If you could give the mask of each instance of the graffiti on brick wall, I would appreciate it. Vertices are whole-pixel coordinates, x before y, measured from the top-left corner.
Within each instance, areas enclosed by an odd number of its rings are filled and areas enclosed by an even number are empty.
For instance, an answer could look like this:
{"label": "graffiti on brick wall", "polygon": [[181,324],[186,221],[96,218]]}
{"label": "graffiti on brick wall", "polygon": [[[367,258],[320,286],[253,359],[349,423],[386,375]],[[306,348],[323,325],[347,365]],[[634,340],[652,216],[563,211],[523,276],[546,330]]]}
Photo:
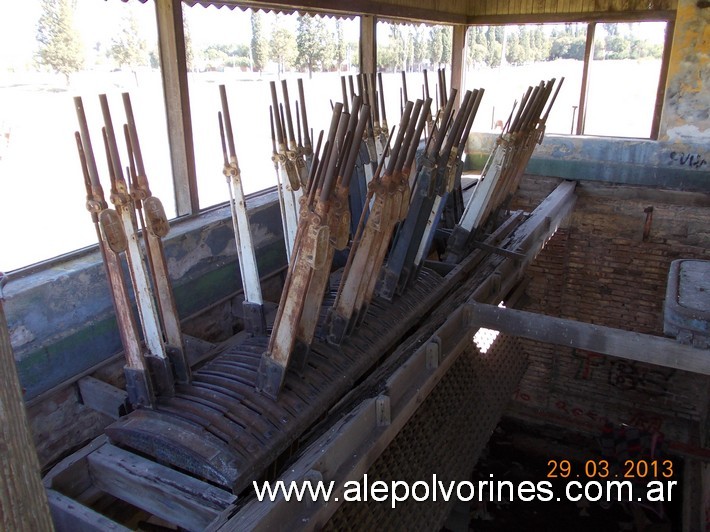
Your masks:
{"label": "graffiti on brick wall", "polygon": [[599,412],[580,404],[575,404],[567,400],[557,400],[554,404],[555,409],[560,413],[564,414],[568,417],[588,423],[598,424],[606,422],[606,417]]}
{"label": "graffiti on brick wall", "polygon": [[701,168],[709,163],[706,159],[698,153],[690,153],[671,151],[669,154],[671,164],[678,164],[682,166],[686,166],[692,168]]}
{"label": "graffiti on brick wall", "polygon": [[603,355],[586,351],[579,351],[573,348],[572,355],[577,361],[577,369],[575,375],[575,380],[594,380],[594,375],[605,365],[607,357]]}
{"label": "graffiti on brick wall", "polygon": [[666,431],[670,431],[668,437],[678,437],[677,431],[667,424],[665,420],[661,415],[625,405],[615,405],[609,411],[609,405],[591,404],[587,401],[567,395],[563,397],[555,394],[547,394],[541,397],[533,391],[518,388],[513,395],[513,400],[519,404],[533,409],[547,419],[565,420],[565,424],[586,429],[601,428],[608,423],[627,426],[652,434],[662,434]]}
{"label": "graffiti on brick wall", "polygon": [[660,396],[667,393],[670,379],[675,373],[674,369],[654,366],[650,366],[633,361],[615,360],[610,361],[610,367],[608,381],[611,385],[622,390],[633,390],[642,392],[650,396]]}
{"label": "graffiti on brick wall", "polygon": [[648,365],[634,361],[616,359],[595,353],[573,349],[572,355],[576,362],[575,380],[605,382],[618,389],[626,391],[637,391],[653,397],[661,396],[667,393],[670,381],[675,373],[674,369]]}
{"label": "graffiti on brick wall", "polygon": [[663,426],[663,419],[658,415],[640,411],[636,411],[632,413],[628,423],[631,426],[649,433],[661,433]]}

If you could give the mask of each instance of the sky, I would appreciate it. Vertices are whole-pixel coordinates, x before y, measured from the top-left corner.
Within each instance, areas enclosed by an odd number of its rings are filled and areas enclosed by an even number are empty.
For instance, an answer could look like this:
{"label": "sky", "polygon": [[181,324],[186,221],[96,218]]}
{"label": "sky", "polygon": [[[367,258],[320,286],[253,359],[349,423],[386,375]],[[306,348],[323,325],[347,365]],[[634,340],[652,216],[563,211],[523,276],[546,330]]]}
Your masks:
{"label": "sky", "polygon": [[[99,41],[108,44],[117,30],[116,21],[130,9],[135,13],[143,36],[150,45],[157,42],[153,2],[142,3],[135,0],[125,3],[120,0],[74,0],[76,4],[75,21],[84,42],[85,49],[90,51]],[[36,26],[41,13],[40,0],[0,0],[0,71],[10,68],[18,70],[31,65],[36,48]],[[250,40],[250,13],[235,9],[196,6],[192,7],[183,6],[194,48],[200,49],[216,42],[247,44]],[[664,23],[645,24],[640,28],[641,36],[655,42],[662,42],[662,31],[657,30]],[[358,41],[359,20],[344,20],[345,39],[349,41]],[[279,16],[283,24],[295,32],[297,16]],[[270,14],[263,16],[265,31],[270,32],[275,16]],[[384,25],[378,25],[378,40],[386,42],[388,32]]]}
{"label": "sky", "polygon": [[[117,30],[116,20],[120,19],[129,8],[136,15],[142,35],[150,43],[157,43],[157,33],[153,2],[142,3],[135,0],[127,3],[117,0],[76,0],[75,23],[83,40],[85,49],[90,50],[98,42],[109,43]],[[36,47],[36,30],[41,11],[40,0],[0,0],[0,70],[11,68],[20,70],[25,66],[31,65]],[[236,9],[182,5],[193,45],[198,50],[216,42],[248,44],[251,38],[250,12]],[[345,40],[359,40],[359,20],[344,20]],[[284,25],[295,32],[297,16],[280,16]],[[265,31],[269,32],[276,15],[264,14],[263,19]]]}

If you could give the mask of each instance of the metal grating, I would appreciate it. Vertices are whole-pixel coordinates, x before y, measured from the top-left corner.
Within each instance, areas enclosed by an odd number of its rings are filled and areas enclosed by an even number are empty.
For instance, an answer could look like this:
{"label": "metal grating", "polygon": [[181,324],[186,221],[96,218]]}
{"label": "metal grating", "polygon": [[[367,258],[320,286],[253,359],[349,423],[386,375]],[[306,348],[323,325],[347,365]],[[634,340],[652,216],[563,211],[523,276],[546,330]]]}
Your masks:
{"label": "metal grating", "polygon": [[[465,351],[399,434],[368,471],[369,484],[379,479],[389,484],[395,480],[407,481],[410,486],[417,480],[431,484],[433,474],[446,485],[453,481],[467,480],[498,422],[503,411],[527,367],[527,358],[516,338],[499,335],[485,355],[474,348]],[[437,530],[441,528],[454,502],[434,501],[416,502],[410,498],[393,509],[390,502],[349,502],[342,505],[327,524],[326,530]]]}

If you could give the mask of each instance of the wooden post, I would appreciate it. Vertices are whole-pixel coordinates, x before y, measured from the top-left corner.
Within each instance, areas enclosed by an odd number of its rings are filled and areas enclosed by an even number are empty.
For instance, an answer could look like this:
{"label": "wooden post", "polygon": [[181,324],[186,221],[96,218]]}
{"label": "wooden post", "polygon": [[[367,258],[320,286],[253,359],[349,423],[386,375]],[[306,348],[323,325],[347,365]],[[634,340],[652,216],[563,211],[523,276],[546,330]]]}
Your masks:
{"label": "wooden post", "polygon": [[596,24],[592,22],[587,25],[587,32],[584,61],[583,73],[581,85],[579,109],[578,108],[576,134],[580,135],[584,134],[584,129],[586,117],[589,76],[593,54]]}
{"label": "wooden post", "polygon": [[667,22],[664,42],[664,46],[658,85],[651,131],[651,139],[656,140],[659,138],[664,99],[671,57],[672,44],[674,35],[675,21],[671,20]]}
{"label": "wooden post", "polygon": [[455,108],[459,108],[465,87],[465,80],[467,41],[467,25],[453,25],[451,69],[451,88],[457,89],[457,93],[454,104]]}
{"label": "wooden post", "polygon": [[361,15],[360,20],[360,73],[375,73],[377,70],[377,57],[376,34],[376,27],[377,21],[376,17],[368,15]]}
{"label": "wooden post", "polygon": [[3,307],[2,302],[2,290],[0,287],[0,450],[0,530],[27,531],[54,530],[48,507],[46,494],[40,478],[40,470],[33,440],[27,420]]}
{"label": "wooden post", "polygon": [[155,0],[162,80],[163,84],[175,195],[176,207],[178,216],[195,213],[199,210],[194,151],[187,74],[187,66],[181,0]]}

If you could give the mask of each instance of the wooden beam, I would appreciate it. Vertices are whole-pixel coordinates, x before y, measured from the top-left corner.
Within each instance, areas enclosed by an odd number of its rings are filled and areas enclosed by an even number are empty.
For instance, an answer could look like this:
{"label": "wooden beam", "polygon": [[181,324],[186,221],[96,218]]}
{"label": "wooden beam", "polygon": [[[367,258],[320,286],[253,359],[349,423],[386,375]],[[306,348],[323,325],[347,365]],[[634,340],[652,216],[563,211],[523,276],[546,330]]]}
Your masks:
{"label": "wooden beam", "polygon": [[80,502],[84,500],[83,494],[90,493],[93,487],[93,482],[89,474],[87,457],[97,449],[108,443],[108,439],[105,435],[101,435],[80,449],[63,459],[57,464],[44,476],[43,481],[45,488],[52,489]]}
{"label": "wooden beam", "polygon": [[194,150],[187,73],[187,66],[181,0],[155,0],[160,58],[171,159],[176,207],[178,216],[196,213],[199,209]]}
{"label": "wooden beam", "polygon": [[451,72],[451,88],[455,88],[458,92],[454,104],[459,109],[462,98],[462,94],[466,88],[465,79],[467,48],[467,31],[468,27],[464,25],[455,25],[453,28],[452,45]]}
{"label": "wooden beam", "polygon": [[710,375],[710,351],[703,350],[680,344],[674,340],[660,337],[527,312],[478,303],[472,303],[472,319],[477,326],[493,329],[507,335],[515,336],[557,345],[582,349],[619,358],[652,364],[701,374]]}
{"label": "wooden beam", "polygon": [[87,457],[91,476],[98,488],[118,498],[176,525],[191,530],[202,530],[236,499],[232,494],[216,487],[111,445],[107,444],[98,449]]}
{"label": "wooden beam", "polygon": [[594,43],[596,23],[591,21],[587,27],[587,32],[585,48],[583,71],[581,84],[580,99],[577,116],[577,121],[576,134],[580,135],[584,134],[584,130],[586,118],[589,81],[589,76],[591,68],[591,62],[593,58]]}
{"label": "wooden beam", "polygon": [[468,16],[466,21],[467,25],[491,25],[524,24],[555,23],[622,22],[665,21],[675,20],[675,10],[638,10],[636,11],[625,11],[611,12],[603,11],[585,12],[529,13],[495,15],[476,15]]}
{"label": "wooden beam", "polygon": [[51,512],[58,531],[85,532],[129,532],[129,529],[62,494],[54,490],[49,489],[47,492]]}
{"label": "wooden beam", "polygon": [[47,500],[40,476],[40,469],[32,435],[28,424],[18,377],[3,305],[2,287],[4,276],[0,273],[0,449],[0,529],[21,531],[42,530],[54,530]]}
{"label": "wooden beam", "polygon": [[675,27],[675,21],[667,21],[666,31],[664,39],[664,46],[657,90],[654,112],[650,137],[653,140],[657,140],[659,136],[666,86],[671,57],[671,52]]}
{"label": "wooden beam", "polygon": [[360,0],[356,3],[346,0],[300,0],[296,3],[275,2],[256,0],[214,0],[196,1],[190,0],[188,4],[198,3],[203,5],[228,6],[232,8],[235,6],[280,11],[287,13],[300,12],[307,12],[313,14],[332,14],[352,17],[359,16],[371,16],[409,23],[416,22],[454,24],[465,24],[467,17],[463,9],[455,10],[447,10],[444,6],[431,4],[432,9],[425,7],[421,1],[413,0],[407,2],[387,3],[375,0]]}
{"label": "wooden beam", "polygon": [[360,22],[360,73],[375,73],[377,70],[377,56],[376,33],[376,28],[377,20],[375,16],[363,15]]}
{"label": "wooden beam", "polygon": [[114,419],[119,419],[119,417],[128,413],[128,396],[127,392],[88,375],[77,382],[83,404],[96,411],[104,414]]}

